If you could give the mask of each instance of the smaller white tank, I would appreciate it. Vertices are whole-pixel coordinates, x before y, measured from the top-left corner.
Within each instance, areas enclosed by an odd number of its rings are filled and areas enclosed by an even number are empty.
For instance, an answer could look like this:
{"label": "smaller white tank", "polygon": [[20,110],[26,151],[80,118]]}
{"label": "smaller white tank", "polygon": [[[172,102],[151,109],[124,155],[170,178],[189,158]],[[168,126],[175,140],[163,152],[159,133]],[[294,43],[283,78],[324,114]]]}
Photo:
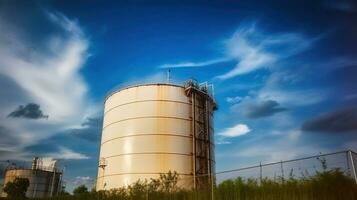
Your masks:
{"label": "smaller white tank", "polygon": [[[55,166],[56,161],[52,160],[52,161],[46,160],[48,159],[43,160],[37,157],[33,159],[32,168],[24,168],[20,169],[16,168],[12,169],[7,169],[5,172],[4,183],[3,187],[5,187],[7,183],[12,182],[18,177],[21,178],[27,178],[30,184],[28,188],[26,193],[26,197],[31,198],[39,198],[50,197],[55,195],[59,193],[62,188],[61,182],[62,176],[62,172],[58,170]],[[4,191],[1,194],[2,197],[6,197],[7,195]],[[46,165],[50,163],[53,165]]]}

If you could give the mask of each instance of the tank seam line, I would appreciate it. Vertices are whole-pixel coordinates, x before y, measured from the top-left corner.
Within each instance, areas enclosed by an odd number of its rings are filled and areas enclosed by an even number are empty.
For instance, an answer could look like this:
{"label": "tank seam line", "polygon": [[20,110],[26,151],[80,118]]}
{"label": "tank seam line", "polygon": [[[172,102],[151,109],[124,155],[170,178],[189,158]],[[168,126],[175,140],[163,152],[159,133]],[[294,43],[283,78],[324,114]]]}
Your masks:
{"label": "tank seam line", "polygon": [[192,134],[191,136],[182,135],[174,134],[135,134],[137,135],[132,135],[122,136],[114,138],[107,140],[100,144],[103,145],[108,142],[119,139],[131,137],[146,136],[163,136],[178,137],[188,138],[192,138]]}
{"label": "tank seam line", "polygon": [[152,99],[154,100],[146,100],[134,101],[122,104],[115,106],[104,112],[104,115],[107,115],[105,114],[119,107],[127,105],[136,103],[149,102],[156,101],[163,102],[178,103],[190,105],[190,103],[185,102],[181,101],[167,100],[156,100]]}
{"label": "tank seam line", "polygon": [[191,121],[191,119],[183,118],[176,117],[162,116],[145,116],[141,117],[136,117],[124,119],[117,121],[111,123],[105,126],[103,126],[103,130],[109,126],[113,125],[113,124],[125,121],[137,119],[153,118],[159,118],[174,119],[186,121]]}
{"label": "tank seam line", "polygon": [[102,157],[106,159],[110,158],[123,156],[130,155],[147,155],[154,154],[169,155],[173,155],[188,156],[192,156],[192,154],[177,153],[163,152],[144,152],[140,153],[132,153],[120,154],[106,157]]}

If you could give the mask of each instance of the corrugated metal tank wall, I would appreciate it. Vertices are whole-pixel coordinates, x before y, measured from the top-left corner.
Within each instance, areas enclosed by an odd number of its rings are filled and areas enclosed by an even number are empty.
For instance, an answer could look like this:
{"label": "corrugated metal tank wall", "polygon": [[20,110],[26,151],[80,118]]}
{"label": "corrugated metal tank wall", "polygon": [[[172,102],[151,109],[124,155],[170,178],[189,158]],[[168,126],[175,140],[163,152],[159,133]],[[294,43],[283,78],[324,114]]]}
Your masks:
{"label": "corrugated metal tank wall", "polygon": [[[97,184],[96,186],[97,190],[107,190],[126,186],[131,184],[139,179],[143,180],[153,178],[158,178],[160,173],[167,173],[169,170],[178,172],[180,178],[178,186],[189,188],[193,186],[194,162],[195,156],[192,133],[193,129],[192,117],[193,113],[192,108],[192,99],[185,94],[185,88],[181,86],[165,84],[149,84],[123,89],[112,94],[106,99],[104,113],[103,127],[100,154],[100,166],[98,170]],[[204,106],[196,104],[197,111]],[[213,153],[211,157],[213,161]]]}

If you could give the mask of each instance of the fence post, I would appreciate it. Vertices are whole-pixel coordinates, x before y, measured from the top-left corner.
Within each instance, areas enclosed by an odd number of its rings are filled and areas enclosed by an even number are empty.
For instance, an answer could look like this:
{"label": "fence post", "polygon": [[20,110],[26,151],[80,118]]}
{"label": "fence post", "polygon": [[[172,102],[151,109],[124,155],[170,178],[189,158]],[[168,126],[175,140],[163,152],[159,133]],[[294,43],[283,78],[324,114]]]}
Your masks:
{"label": "fence post", "polygon": [[260,161],[260,183],[262,183],[262,163]]}
{"label": "fence post", "polygon": [[357,178],[355,165],[354,160],[352,155],[352,151],[351,150],[347,151],[349,152],[349,156],[351,161],[351,166],[353,174],[353,177],[357,185]]}
{"label": "fence post", "polygon": [[213,171],[211,174],[211,200],[214,200],[214,180]]}
{"label": "fence post", "polygon": [[280,165],[281,163],[281,171],[282,177],[282,181],[283,183],[285,179],[284,178],[284,174],[283,161],[281,161]]}
{"label": "fence post", "polygon": [[349,157],[349,151],[345,151],[346,160],[347,174],[348,176],[352,176],[350,167],[350,163],[348,162],[350,162]]}

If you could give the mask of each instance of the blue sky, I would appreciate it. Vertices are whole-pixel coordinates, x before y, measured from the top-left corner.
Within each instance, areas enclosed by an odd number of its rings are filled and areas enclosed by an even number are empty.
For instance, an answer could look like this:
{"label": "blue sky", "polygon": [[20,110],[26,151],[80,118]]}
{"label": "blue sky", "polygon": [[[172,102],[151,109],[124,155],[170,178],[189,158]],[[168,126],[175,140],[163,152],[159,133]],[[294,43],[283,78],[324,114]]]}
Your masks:
{"label": "blue sky", "polygon": [[352,1],[244,1],[237,2],[231,1],[155,1],[151,2],[143,1],[107,1],[103,3],[91,1],[8,1],[2,0],[0,6],[0,160],[28,161],[35,155],[57,158],[66,169],[65,173],[68,189],[83,183],[90,185],[94,182],[96,175],[104,97],[111,90],[128,84],[155,82],[164,82],[166,71],[171,68],[172,82],[180,84],[190,78],[214,84],[215,98],[220,108],[215,114],[216,149],[217,171],[236,168],[264,162],[284,160],[318,153],[349,149],[357,150],[357,29],[357,4]]}

